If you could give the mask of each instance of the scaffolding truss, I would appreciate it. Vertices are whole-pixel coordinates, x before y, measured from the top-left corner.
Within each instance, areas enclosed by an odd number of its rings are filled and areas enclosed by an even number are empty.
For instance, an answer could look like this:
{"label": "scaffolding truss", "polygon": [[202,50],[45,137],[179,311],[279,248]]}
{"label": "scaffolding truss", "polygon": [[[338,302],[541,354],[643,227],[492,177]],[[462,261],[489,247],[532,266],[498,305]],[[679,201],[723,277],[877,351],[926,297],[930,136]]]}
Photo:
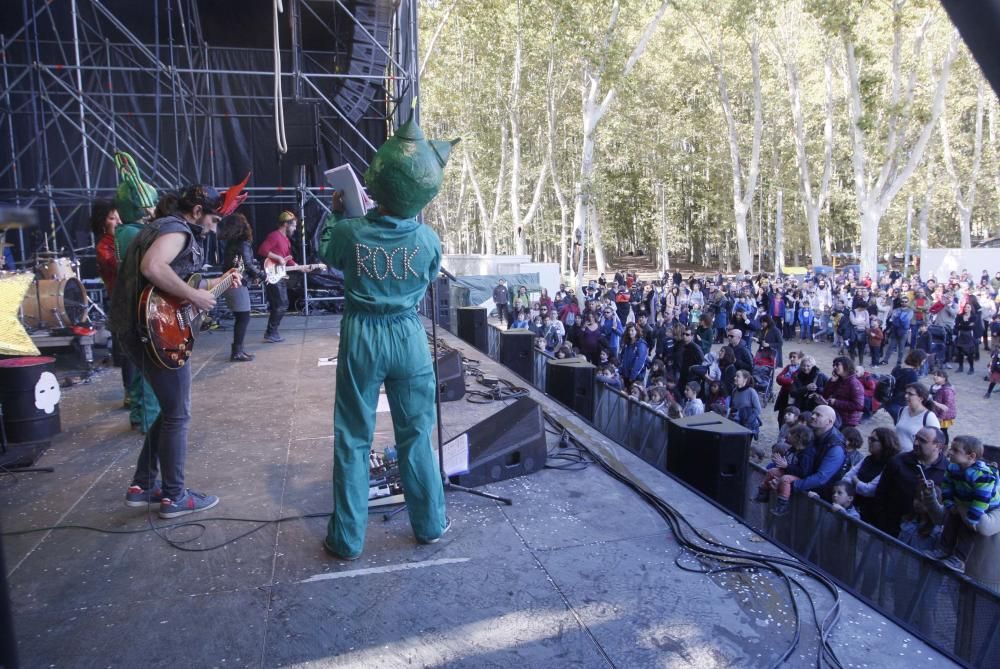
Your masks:
{"label": "scaffolding truss", "polygon": [[[302,254],[309,254],[307,225],[315,226],[326,211],[322,169],[347,162],[361,174],[386,134],[405,121],[417,97],[416,0],[287,0],[276,31],[270,22],[257,24],[263,34],[250,36],[255,46],[212,46],[203,28],[204,18],[218,3],[199,3],[195,0],[154,0],[145,4],[110,0],[22,0],[19,18],[14,7],[5,8],[0,45],[0,204],[37,209],[44,234],[28,239],[22,230],[14,243],[25,266],[38,246],[85,256],[94,239],[80,230],[93,200],[112,197],[117,183],[112,156],[116,149],[132,152],[146,181],[162,192],[194,182],[226,187],[254,169],[246,204],[264,229],[281,209],[297,208],[303,225]],[[275,31],[282,43],[278,55],[285,108],[293,102],[314,103],[318,109],[319,165],[305,167],[285,162],[277,151],[274,133]]]}

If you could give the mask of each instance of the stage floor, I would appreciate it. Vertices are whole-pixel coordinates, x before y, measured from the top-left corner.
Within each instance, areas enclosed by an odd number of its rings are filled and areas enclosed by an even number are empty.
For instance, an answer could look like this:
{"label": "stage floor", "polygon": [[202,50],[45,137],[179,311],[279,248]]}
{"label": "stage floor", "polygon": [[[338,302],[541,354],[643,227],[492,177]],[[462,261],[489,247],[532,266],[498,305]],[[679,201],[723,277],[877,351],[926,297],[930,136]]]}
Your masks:
{"label": "stage floor", "polygon": [[[792,638],[790,604],[775,580],[763,576],[703,575],[682,571],[673,562],[681,550],[660,517],[628,489],[592,465],[583,471],[546,470],[486,488],[515,500],[510,507],[458,492],[447,495],[453,528],[438,545],[416,545],[404,512],[385,522],[380,513],[371,515],[364,557],[344,563],[324,553],[325,517],[274,524],[216,550],[187,553],[173,548],[152,532],[113,535],[70,530],[4,538],[3,544],[22,666],[29,667],[561,667],[770,667]],[[230,331],[202,336],[193,359],[195,377],[187,470],[188,486],[221,496],[218,508],[182,520],[204,521],[205,531],[190,547],[220,544],[253,526],[217,518],[274,518],[329,511],[331,506],[332,416],[335,367],[319,360],[336,354],[339,316],[286,317],[283,344],[260,344],[264,320],[254,318],[248,338],[255,363],[228,363]],[[61,406],[63,431],[37,464],[55,467],[55,473],[0,476],[0,516],[5,531],[69,523],[123,531],[149,528],[148,513],[122,504],[142,439],[128,428],[117,370],[106,370],[89,383],[64,390]],[[830,640],[844,667],[951,667],[951,662],[857,600],[844,595],[842,619]],[[745,549],[780,554],[750,530],[593,431],[593,442],[611,450],[630,471],[713,538]],[[462,401],[442,405],[446,437],[455,436],[501,408]],[[786,666],[814,666],[817,636],[805,598],[799,597],[803,640]],[[379,414],[375,448],[393,442],[389,414]],[[537,391],[532,395],[563,422],[573,419]],[[512,379],[483,354],[472,352],[486,370]],[[822,615],[832,601],[811,584]],[[441,335],[452,346],[469,349],[448,334]]]}

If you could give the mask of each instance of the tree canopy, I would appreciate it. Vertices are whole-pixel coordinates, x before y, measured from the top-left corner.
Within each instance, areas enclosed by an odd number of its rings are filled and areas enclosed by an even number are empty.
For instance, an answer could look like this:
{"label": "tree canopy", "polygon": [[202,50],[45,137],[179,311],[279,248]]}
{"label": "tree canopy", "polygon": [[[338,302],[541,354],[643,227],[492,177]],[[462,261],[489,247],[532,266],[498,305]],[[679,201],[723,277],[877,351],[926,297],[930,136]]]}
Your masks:
{"label": "tree canopy", "polygon": [[[832,253],[863,255],[862,240],[879,258],[903,252],[908,203],[917,209],[931,246],[954,246],[997,234],[1000,189],[997,99],[938,4],[927,0],[864,2],[857,0],[638,0],[594,1],[536,0],[532,2],[440,0],[421,4],[422,123],[429,136],[463,138],[439,197],[424,213],[450,253],[527,253],[542,261],[559,262],[568,275],[580,269],[573,241],[583,240],[587,269],[603,269],[604,257],[644,251],[665,267],[669,259],[725,269],[830,263]],[[775,210],[783,196],[783,257],[775,263]],[[914,222],[914,250],[920,232]]]}

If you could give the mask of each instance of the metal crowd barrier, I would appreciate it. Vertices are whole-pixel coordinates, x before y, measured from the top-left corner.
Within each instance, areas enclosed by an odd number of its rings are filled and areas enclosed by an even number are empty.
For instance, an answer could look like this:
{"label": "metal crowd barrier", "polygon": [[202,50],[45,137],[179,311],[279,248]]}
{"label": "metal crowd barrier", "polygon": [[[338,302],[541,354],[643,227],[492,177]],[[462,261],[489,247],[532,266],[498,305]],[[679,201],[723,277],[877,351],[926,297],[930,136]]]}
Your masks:
{"label": "metal crowd barrier", "polygon": [[[778,518],[769,513],[769,504],[747,503],[743,521],[798,558],[821,569],[845,589],[953,659],[973,667],[994,667],[1000,652],[1000,595],[949,569],[919,551],[865,523],[834,511],[827,502],[796,494],[788,514]],[[662,472],[666,472],[667,416],[602,383],[596,382],[593,427]],[[535,349],[533,385],[544,393],[547,355]],[[765,474],[765,469],[753,464],[747,479],[746,496],[753,497]],[[489,356],[498,361],[500,329],[489,325]]]}

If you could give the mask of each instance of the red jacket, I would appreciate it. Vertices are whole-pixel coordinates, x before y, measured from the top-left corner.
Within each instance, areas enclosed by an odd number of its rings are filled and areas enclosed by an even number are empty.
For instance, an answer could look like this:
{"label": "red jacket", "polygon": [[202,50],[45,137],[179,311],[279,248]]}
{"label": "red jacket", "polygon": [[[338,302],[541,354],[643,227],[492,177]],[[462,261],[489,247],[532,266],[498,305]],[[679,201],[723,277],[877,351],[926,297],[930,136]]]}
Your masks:
{"label": "red jacket", "polygon": [[866,399],[870,398],[871,406],[871,412],[874,414],[880,408],[881,404],[874,396],[874,392],[877,384],[877,380],[874,375],[866,371],[863,375],[858,377],[859,380],[864,390],[864,395]]}
{"label": "red jacket", "polygon": [[114,290],[118,272],[118,265],[116,252],[114,235],[110,233],[105,233],[97,243],[95,247],[98,271],[104,283],[109,298]]}
{"label": "red jacket", "polygon": [[842,420],[842,426],[856,426],[860,423],[864,408],[864,388],[858,378],[853,375],[846,378],[829,378],[822,389],[821,394]]}

